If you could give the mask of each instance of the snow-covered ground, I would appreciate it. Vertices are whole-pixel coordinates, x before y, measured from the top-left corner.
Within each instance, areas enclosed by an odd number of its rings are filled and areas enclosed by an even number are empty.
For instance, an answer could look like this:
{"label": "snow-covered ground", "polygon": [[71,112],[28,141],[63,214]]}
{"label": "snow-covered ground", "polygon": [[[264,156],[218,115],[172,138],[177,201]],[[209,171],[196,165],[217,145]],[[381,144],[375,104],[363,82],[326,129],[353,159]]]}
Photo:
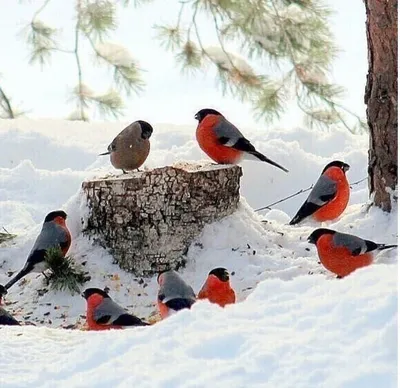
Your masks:
{"label": "snow-covered ground", "polygon": [[[40,386],[203,387],[213,385],[220,387],[390,387],[397,385],[397,250],[385,251],[378,256],[375,264],[341,280],[336,279],[318,264],[315,248],[306,242],[306,238],[318,224],[311,222],[293,228],[286,225],[307,194],[303,194],[277,205],[274,210],[255,213],[253,209],[269,204],[314,183],[325,164],[336,158],[350,164],[349,182],[358,181],[366,176],[368,140],[366,136],[352,135],[345,131],[315,132],[304,129],[252,130],[241,128],[261,152],[289,169],[289,175],[264,163],[244,162],[240,210],[220,222],[207,226],[188,252],[188,263],[181,275],[198,291],[210,269],[223,265],[232,272],[232,283],[241,302],[224,309],[200,301],[191,309],[147,328],[97,333],[74,330],[50,329],[84,323],[85,302],[80,296],[50,291],[41,295],[36,291],[43,288],[42,275],[30,275],[11,288],[5,300],[7,309],[22,322],[34,322],[38,327],[3,327],[0,332],[0,387]],[[86,212],[79,192],[82,180],[114,172],[107,157],[97,157],[124,125],[116,123],[80,123],[52,120],[17,120],[0,122],[0,226],[19,236],[14,241],[0,247],[0,285],[7,281],[9,271],[17,271],[24,263],[45,216],[49,211],[63,208],[69,215],[67,222],[74,238],[70,253],[77,262],[84,262],[93,279],[86,286],[109,287],[112,298],[140,317],[147,318],[155,310],[156,278],[140,280],[120,270],[106,251],[81,236],[81,217]],[[397,239],[397,211],[389,215],[365,205],[368,200],[366,181],[353,186],[350,205],[340,220],[324,225],[382,243],[394,243]],[[194,139],[195,121],[192,126],[155,125],[151,140],[152,148],[146,167],[150,168],[180,161],[206,159]]]}

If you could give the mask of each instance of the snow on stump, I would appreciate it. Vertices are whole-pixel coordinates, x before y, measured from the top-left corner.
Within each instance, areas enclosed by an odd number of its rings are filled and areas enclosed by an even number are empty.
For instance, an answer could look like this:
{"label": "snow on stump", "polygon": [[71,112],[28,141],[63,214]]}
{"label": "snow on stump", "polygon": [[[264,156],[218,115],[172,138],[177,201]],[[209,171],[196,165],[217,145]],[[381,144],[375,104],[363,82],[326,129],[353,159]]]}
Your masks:
{"label": "snow on stump", "polygon": [[140,172],[136,172],[83,182],[82,187],[87,199],[89,214],[84,233],[94,238],[97,243],[109,250],[120,267],[139,276],[149,276],[166,269],[177,269],[186,263],[184,256],[193,240],[199,235],[205,224],[213,222],[233,213],[237,209],[240,197],[239,192],[242,168],[232,165],[198,165],[181,163],[176,165]]}

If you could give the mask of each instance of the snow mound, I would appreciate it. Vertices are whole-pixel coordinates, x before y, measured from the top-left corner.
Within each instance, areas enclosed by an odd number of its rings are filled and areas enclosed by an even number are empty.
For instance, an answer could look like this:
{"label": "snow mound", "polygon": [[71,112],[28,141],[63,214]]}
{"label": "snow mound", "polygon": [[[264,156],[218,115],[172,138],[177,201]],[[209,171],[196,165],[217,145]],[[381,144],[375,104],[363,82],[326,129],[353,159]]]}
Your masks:
{"label": "snow mound", "polygon": [[[203,301],[195,304],[191,311],[185,311],[153,326],[122,331],[100,332],[63,331],[46,328],[2,328],[1,347],[5,355],[0,365],[1,386],[10,387],[30,386],[41,387],[68,386],[79,387],[93,386],[146,387],[200,387],[213,386],[218,381],[218,387],[308,387],[327,386],[334,388],[353,387],[396,387],[397,324],[397,276],[388,265],[361,269],[358,274],[345,281],[326,280],[324,276],[302,276],[293,281],[270,279],[261,283],[245,302],[222,309]],[[376,278],[386,279],[376,288]],[[22,348],[24,350],[24,363],[20,364]]]}

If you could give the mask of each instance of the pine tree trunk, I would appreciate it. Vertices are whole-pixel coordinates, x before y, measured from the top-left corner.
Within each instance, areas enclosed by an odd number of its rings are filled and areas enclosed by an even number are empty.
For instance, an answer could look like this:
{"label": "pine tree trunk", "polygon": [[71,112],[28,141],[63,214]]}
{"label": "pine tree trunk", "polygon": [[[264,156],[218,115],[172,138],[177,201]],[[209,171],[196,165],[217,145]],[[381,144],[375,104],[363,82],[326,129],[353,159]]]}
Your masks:
{"label": "pine tree trunk", "polygon": [[85,234],[93,237],[96,242],[109,250],[120,267],[135,274],[148,276],[166,269],[176,269],[185,264],[185,255],[190,245],[201,232],[205,224],[213,222],[233,213],[237,209],[240,198],[239,190],[242,171],[240,167],[231,165],[209,166],[202,167],[187,164],[179,168],[170,166],[142,172],[133,173],[84,182],[82,186],[88,202],[89,212]]}
{"label": "pine tree trunk", "polygon": [[397,77],[397,0],[365,0],[367,19],[366,25],[367,30],[368,54],[369,68],[365,93],[365,102],[367,106],[367,116],[370,135],[369,165],[368,169],[370,194],[373,198],[374,204],[386,211],[391,211],[392,205],[391,201],[393,190],[397,188],[398,175],[397,168],[398,164],[397,157],[398,146],[397,141],[397,129],[398,121],[397,116],[398,92]]}

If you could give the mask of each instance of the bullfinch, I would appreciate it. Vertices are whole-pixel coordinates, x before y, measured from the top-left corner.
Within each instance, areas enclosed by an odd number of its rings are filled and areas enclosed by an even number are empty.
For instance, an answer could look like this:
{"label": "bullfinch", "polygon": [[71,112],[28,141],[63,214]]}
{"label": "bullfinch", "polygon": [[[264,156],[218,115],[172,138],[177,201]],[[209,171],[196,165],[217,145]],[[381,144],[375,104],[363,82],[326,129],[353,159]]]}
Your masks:
{"label": "bullfinch", "polygon": [[114,329],[120,329],[131,326],[146,326],[150,325],[137,317],[128,313],[128,312],[112,300],[106,291],[96,288],[88,288],[82,293],[82,297],[86,299],[87,304],[86,315],[86,319],[89,329],[96,331]]}
{"label": "bullfinch", "polygon": [[0,326],[3,325],[20,325],[20,323],[8,312],[1,307],[0,308]]}
{"label": "bullfinch", "polygon": [[149,138],[151,137],[153,130],[152,126],[147,121],[138,120],[129,125],[118,134],[107,148],[108,151],[99,155],[110,155],[111,164],[117,169],[121,169],[124,173],[127,171],[137,169],[146,161],[150,151],[150,143]]}
{"label": "bullfinch", "polygon": [[173,313],[186,308],[190,309],[196,300],[196,296],[192,288],[180,277],[176,271],[171,270],[159,273],[157,280],[159,285],[159,289],[157,299],[157,303],[161,318],[165,319]]}
{"label": "bullfinch", "polygon": [[219,112],[213,109],[202,109],[194,116],[198,123],[196,134],[197,141],[201,149],[212,159],[219,164],[236,164],[244,159],[262,161],[270,164],[288,173],[288,170],[257,151],[251,143],[243,135],[237,127],[230,122]]}
{"label": "bullfinch", "polygon": [[32,272],[43,272],[47,269],[47,265],[45,259],[47,249],[59,246],[65,256],[71,244],[71,236],[65,222],[68,214],[61,210],[51,212],[46,216],[40,233],[36,240],[24,266],[5,286],[0,286],[0,293],[5,294],[8,289],[26,275]]}
{"label": "bullfinch", "polygon": [[308,238],[308,242],[316,245],[319,257],[322,264],[325,268],[334,273],[340,278],[348,275],[359,268],[370,265],[373,261],[373,252],[397,247],[397,245],[378,244],[372,241],[366,240],[350,234],[341,233],[330,229],[320,228],[313,231]]}
{"label": "bullfinch", "polygon": [[308,197],[289,224],[293,225],[297,224],[306,218],[312,216],[314,220],[320,222],[334,220],[342,214],[348,205],[350,194],[350,188],[346,177],[346,173],[351,166],[341,161],[333,161],[326,165],[315,185],[312,189]]}
{"label": "bullfinch", "polygon": [[212,303],[218,304],[219,306],[223,307],[228,304],[232,304],[235,303],[236,299],[235,291],[231,288],[230,281],[229,272],[224,268],[215,268],[209,272],[208,276],[198,295],[198,299],[208,299]]}

